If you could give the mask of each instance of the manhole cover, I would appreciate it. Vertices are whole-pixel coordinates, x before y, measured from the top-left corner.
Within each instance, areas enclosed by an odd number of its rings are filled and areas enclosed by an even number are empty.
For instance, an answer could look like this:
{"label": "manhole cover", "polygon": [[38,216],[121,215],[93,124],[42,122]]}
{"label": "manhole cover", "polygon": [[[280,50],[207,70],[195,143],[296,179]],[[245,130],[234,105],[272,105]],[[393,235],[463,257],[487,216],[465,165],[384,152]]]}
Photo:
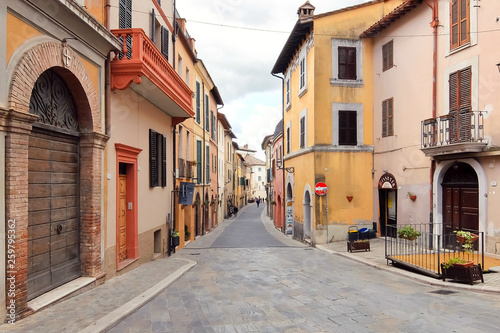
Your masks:
{"label": "manhole cover", "polygon": [[189,254],[195,256],[196,255],[200,255],[200,253],[193,253]]}
{"label": "manhole cover", "polygon": [[459,292],[449,290],[445,290],[441,289],[439,290],[431,291],[430,293],[438,294],[443,295],[447,295],[457,293]]}

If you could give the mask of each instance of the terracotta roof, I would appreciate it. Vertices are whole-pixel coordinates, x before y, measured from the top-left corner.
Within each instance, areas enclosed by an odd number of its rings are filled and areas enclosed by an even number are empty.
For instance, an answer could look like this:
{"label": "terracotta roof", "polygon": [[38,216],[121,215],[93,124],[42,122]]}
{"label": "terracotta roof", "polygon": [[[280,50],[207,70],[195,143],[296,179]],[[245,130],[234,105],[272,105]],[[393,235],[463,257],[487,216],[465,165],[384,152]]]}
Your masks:
{"label": "terracotta roof", "polygon": [[244,159],[247,164],[250,165],[265,165],[267,164],[263,161],[255,157],[250,155],[246,155]]}
{"label": "terracotta roof", "polygon": [[418,5],[422,3],[422,0],[407,0],[392,11],[365,31],[359,36],[362,38],[373,37],[386,28],[395,21],[413,9]]}
{"label": "terracotta roof", "polygon": [[298,21],[294,27],[277,60],[271,72],[273,74],[284,73],[286,70],[290,61],[293,57],[295,53],[300,47],[308,34],[312,31],[313,27],[313,21],[311,20],[304,21]]}

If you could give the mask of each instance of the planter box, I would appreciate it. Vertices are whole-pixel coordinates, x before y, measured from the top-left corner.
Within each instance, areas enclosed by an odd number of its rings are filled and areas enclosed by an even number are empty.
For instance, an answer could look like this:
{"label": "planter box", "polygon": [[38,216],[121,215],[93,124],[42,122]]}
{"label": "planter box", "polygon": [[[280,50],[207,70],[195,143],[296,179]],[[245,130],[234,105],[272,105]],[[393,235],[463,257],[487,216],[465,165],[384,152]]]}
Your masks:
{"label": "planter box", "polygon": [[461,265],[455,265],[449,268],[444,268],[442,263],[441,265],[442,274],[443,282],[447,278],[453,279],[456,282],[464,282],[468,283],[472,285],[474,281],[482,280],[480,281],[484,283],[481,266],[480,264],[476,265],[465,266]]}
{"label": "planter box", "polygon": [[359,251],[363,250],[366,251],[370,251],[370,242],[368,241],[364,241],[360,242],[347,242],[347,248],[348,252]]}

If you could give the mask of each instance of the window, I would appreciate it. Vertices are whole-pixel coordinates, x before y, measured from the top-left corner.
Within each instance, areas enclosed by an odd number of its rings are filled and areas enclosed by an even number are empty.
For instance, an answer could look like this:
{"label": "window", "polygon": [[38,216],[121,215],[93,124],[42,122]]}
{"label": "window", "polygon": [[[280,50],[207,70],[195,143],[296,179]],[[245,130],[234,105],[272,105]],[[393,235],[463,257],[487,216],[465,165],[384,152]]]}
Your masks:
{"label": "window", "polygon": [[357,145],[357,116],[356,111],[340,110],[339,113],[339,145]]}
{"label": "window", "polygon": [[[119,0],[119,29],[128,29],[132,28],[132,0]],[[127,36],[126,41],[127,53],[126,55],[129,60],[132,54],[132,36]],[[124,56],[123,51],[119,51],[119,57],[121,60]],[[122,41],[123,37],[118,38]]]}
{"label": "window", "polygon": [[261,181],[261,178],[263,177],[259,176],[258,177],[258,181]]}
{"label": "window", "polygon": [[356,80],[357,76],[356,75],[356,47],[338,47],[338,74],[339,72],[338,79]]}
{"label": "window", "polygon": [[184,152],[183,133],[183,127],[181,126],[179,126],[178,131],[178,155],[181,160],[184,156]]}
{"label": "window", "polygon": [[451,73],[449,79],[449,114],[453,117],[450,121],[449,128],[450,141],[453,143],[462,142],[469,142],[471,133],[470,132],[471,120],[470,113],[472,109],[471,96],[471,87],[472,71],[471,67],[467,67],[467,68]]}
{"label": "window", "polygon": [[305,117],[301,117],[300,120],[300,148],[304,148],[305,146]]}
{"label": "window", "polygon": [[151,40],[154,44],[156,41],[156,20],[155,11],[156,10],[152,9],[151,16],[151,28],[150,26],[151,32]]}
{"label": "window", "polygon": [[206,175],[206,179],[205,183],[210,183],[210,147],[208,146],[206,146],[206,153],[205,157],[206,163],[206,170],[205,168]]}
{"label": "window", "polygon": [[299,90],[301,91],[305,88],[306,84],[306,78],[307,80],[306,73],[306,60],[305,55],[304,57],[300,59],[299,66]]}
{"label": "window", "polygon": [[161,29],[161,51],[162,55],[167,59],[168,62],[169,56],[169,30],[162,26]]}
{"label": "window", "polygon": [[200,184],[202,183],[202,142],[201,140],[197,140],[197,144],[196,146],[197,152],[196,150],[197,156],[197,162],[196,167],[197,165],[197,183]]}
{"label": "window", "polygon": [[470,7],[469,0],[451,0],[450,5],[450,49],[454,49],[458,47],[466,44],[470,42]]}
{"label": "window", "polygon": [[211,109],[211,136],[212,140],[215,140],[216,138],[216,122],[214,113]]}
{"label": "window", "polygon": [[288,76],[286,79],[286,105],[287,107],[290,106],[291,100],[290,84],[290,79]]}
{"label": "window", "polygon": [[261,172],[262,170],[261,166],[260,168],[259,166],[258,171]]}
{"label": "window", "polygon": [[383,62],[383,71],[385,71],[393,67],[393,41],[390,41],[382,46]]}
{"label": "window", "polygon": [[154,187],[159,186],[166,187],[166,137],[163,135],[151,129],[149,131],[149,146],[150,150],[149,154],[150,160],[150,187]]}
{"label": "window", "polygon": [[186,66],[186,72],[185,70],[186,74],[185,81],[188,86],[190,86],[190,72],[188,68]]}
{"label": "window", "polygon": [[190,161],[191,158],[190,153],[191,141],[190,137],[190,133],[187,129],[186,131],[186,160],[189,161]]}
{"label": "window", "polygon": [[363,55],[362,45],[363,45],[361,40],[344,39],[332,39],[332,77],[329,82],[332,86],[363,87],[363,68],[362,53]]}
{"label": "window", "polygon": [[207,95],[205,95],[205,104],[204,108],[205,116],[205,130],[208,131],[210,130],[210,116],[208,111],[209,109],[209,96]]}
{"label": "window", "polygon": [[196,122],[199,124],[201,124],[201,103],[200,88],[200,84],[197,80],[196,85]]}
{"label": "window", "polygon": [[385,137],[394,135],[393,132],[393,99],[391,98],[387,99],[382,102],[382,137]]}
{"label": "window", "polygon": [[290,123],[289,123],[286,130],[287,149],[287,153],[288,155],[291,151],[291,136]]}

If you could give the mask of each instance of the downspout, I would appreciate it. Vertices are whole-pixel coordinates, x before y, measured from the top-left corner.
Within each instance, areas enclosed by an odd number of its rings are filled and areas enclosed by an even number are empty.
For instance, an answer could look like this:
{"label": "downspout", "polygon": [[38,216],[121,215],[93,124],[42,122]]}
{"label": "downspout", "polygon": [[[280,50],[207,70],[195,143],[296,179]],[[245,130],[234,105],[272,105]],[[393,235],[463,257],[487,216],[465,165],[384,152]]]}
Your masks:
{"label": "downspout", "polygon": [[176,0],[174,0],[173,3],[173,32],[172,36],[173,50],[173,59],[172,64],[173,62],[173,68],[175,72],[176,68],[176,46],[177,32],[176,13]]}
{"label": "downspout", "polygon": [[[433,72],[432,101],[432,118],[436,119],[437,113],[436,109],[437,101],[437,57],[438,35],[439,18],[438,17],[438,0],[433,0],[433,5],[430,5],[428,0],[426,3],[432,10],[432,15],[433,19],[430,25],[433,29]],[[434,174],[436,166],[436,161],[431,159],[430,178],[430,218],[430,223],[432,228],[433,220],[433,184]]]}
{"label": "downspout", "polygon": [[[222,209],[220,203],[222,202],[222,198],[221,197],[224,192],[224,188],[221,189],[219,186],[219,173],[221,172],[220,167],[219,165],[217,169],[217,192],[218,190],[217,197],[217,201],[218,209]],[[216,161],[218,166],[219,159],[219,148],[218,150],[219,144],[219,134],[217,130],[218,128],[218,123],[214,125],[216,125],[216,132],[217,152]],[[225,104],[223,104],[219,107],[217,107],[217,116],[218,114],[219,110],[223,108]],[[218,218],[220,211],[217,211],[217,226],[219,222]],[[223,136],[222,145],[224,149],[225,147],[224,142],[224,138]],[[222,173],[224,173],[224,168],[225,170],[224,162],[223,164],[223,168]],[[224,210],[222,213],[222,219],[224,219]],[[223,180],[222,184],[224,184],[224,178],[223,176]],[[222,191],[222,194],[219,193],[219,191]]]}
{"label": "downspout", "polygon": [[202,235],[206,234],[205,233],[206,216],[204,204],[205,202],[206,172],[205,168],[207,155],[205,157],[206,151],[206,142],[205,125],[206,127],[205,120],[206,120],[205,115],[206,110],[205,99],[205,90],[204,82],[202,82],[202,99],[203,117],[202,115],[203,120],[203,124],[202,128],[203,132],[202,157],[202,189],[203,187],[202,194],[202,216]]}
{"label": "downspout", "polygon": [[[171,228],[169,228],[169,222],[167,217],[167,238],[170,240],[167,242],[168,250],[168,257],[171,253],[171,248],[172,240],[171,236],[176,227],[176,210],[177,206],[176,204],[175,197],[177,193],[176,188],[176,153],[176,133],[177,133],[176,129],[177,125],[175,124],[172,128],[173,140],[173,145],[172,154],[173,164],[172,162],[173,169],[172,176],[173,185],[171,193],[171,207],[172,221]],[[176,9],[174,0],[174,19],[173,17],[174,30],[172,35],[173,49],[173,54],[172,58],[173,68],[175,72],[175,54],[176,26],[175,15]],[[185,241],[185,235],[184,237],[184,243]],[[175,254],[175,247],[174,249],[173,249]]]}
{"label": "downspout", "polygon": [[[111,92],[110,85],[110,78],[111,74],[110,72],[111,52],[110,52],[105,62],[105,87],[104,91],[105,105],[105,134],[110,137],[111,127],[111,116],[110,111],[111,105],[110,96]],[[112,0],[106,0],[105,11],[105,25],[107,30],[110,31],[110,6],[111,8],[110,1]]]}
{"label": "downspout", "polygon": [[[282,162],[282,178],[283,196],[282,200],[284,203],[286,196],[285,175],[286,169],[285,171],[285,166],[284,141],[285,134],[284,111],[284,77],[277,76],[276,74],[272,73],[271,74],[271,75],[280,79],[281,79],[282,83],[282,100],[281,104],[282,112],[282,132],[283,144],[281,145],[282,151],[281,150]],[[282,232],[286,234],[286,223],[285,219],[286,215],[286,208],[281,202],[278,204],[282,205],[282,221],[283,228]]]}

